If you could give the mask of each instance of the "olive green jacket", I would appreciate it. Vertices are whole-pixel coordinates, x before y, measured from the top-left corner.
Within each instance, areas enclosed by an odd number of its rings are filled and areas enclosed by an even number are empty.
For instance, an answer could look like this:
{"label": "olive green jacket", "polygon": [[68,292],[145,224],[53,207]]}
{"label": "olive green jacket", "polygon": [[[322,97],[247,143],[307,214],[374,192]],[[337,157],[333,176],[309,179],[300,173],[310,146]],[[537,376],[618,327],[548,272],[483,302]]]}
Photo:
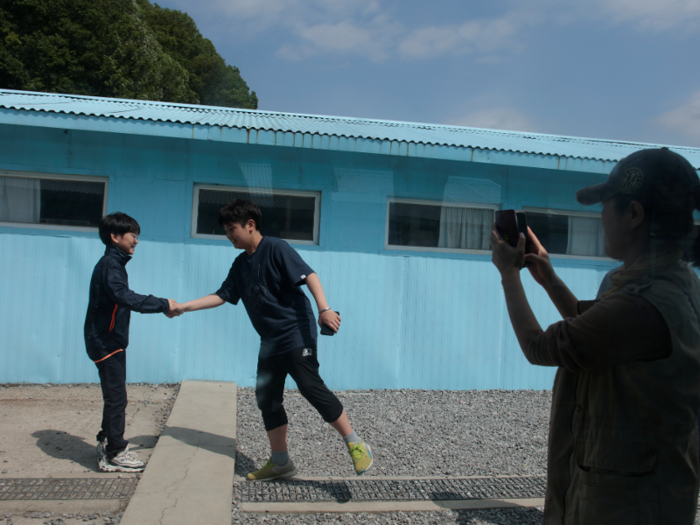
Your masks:
{"label": "olive green jacket", "polygon": [[668,358],[651,361],[632,361],[611,368],[577,373],[563,368],[558,369],[553,389],[549,442],[547,490],[544,525],[637,525],[656,524],[693,525],[698,497],[699,459],[697,417],[700,410],[700,278],[684,263],[680,262],[654,275],[628,285],[619,292],[637,295],[649,301],[661,313],[670,331],[673,350]]}

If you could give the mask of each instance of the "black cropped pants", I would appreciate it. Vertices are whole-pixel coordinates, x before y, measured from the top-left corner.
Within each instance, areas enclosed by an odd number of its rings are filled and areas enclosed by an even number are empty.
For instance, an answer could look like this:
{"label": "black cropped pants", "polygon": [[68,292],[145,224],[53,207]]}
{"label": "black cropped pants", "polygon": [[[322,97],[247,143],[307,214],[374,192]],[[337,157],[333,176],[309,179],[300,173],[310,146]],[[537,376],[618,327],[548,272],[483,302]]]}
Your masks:
{"label": "black cropped pants", "polygon": [[319,375],[319,363],[317,359],[317,349],[313,347],[301,347],[282,354],[270,357],[259,357],[257,370],[256,393],[257,406],[261,411],[266,432],[289,423],[283,405],[284,384],[288,374],[294,379],[302,396],[315,408],[326,422],[331,423],[337,420],[342,414],[343,407],[339,400],[328,388]]}

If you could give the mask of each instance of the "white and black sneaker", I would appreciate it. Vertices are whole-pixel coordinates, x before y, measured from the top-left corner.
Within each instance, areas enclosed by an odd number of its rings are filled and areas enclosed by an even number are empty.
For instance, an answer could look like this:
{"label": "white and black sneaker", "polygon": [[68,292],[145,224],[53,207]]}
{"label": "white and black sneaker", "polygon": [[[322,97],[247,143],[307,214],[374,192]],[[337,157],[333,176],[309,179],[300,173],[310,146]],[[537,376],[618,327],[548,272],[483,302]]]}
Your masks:
{"label": "white and black sneaker", "polygon": [[100,470],[106,472],[142,472],[145,467],[145,463],[139,460],[134,452],[129,452],[128,446],[123,450],[110,460],[104,463],[100,462]]}
{"label": "white and black sneaker", "polygon": [[114,472],[117,470],[109,464],[107,457],[106,449],[107,443],[106,439],[103,441],[98,441],[97,448],[96,446],[98,465],[98,469],[103,472]]}

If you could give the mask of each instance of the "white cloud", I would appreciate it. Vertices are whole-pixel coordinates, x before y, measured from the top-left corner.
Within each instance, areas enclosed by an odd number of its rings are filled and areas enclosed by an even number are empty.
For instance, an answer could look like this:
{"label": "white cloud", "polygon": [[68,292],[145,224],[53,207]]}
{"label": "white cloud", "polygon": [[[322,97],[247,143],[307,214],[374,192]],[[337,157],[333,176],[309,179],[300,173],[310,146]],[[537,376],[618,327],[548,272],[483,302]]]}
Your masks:
{"label": "white cloud", "polygon": [[498,52],[519,50],[521,46],[517,37],[523,27],[532,23],[532,17],[512,13],[500,18],[470,21],[457,25],[431,26],[410,30],[387,14],[383,13],[368,19],[356,18],[317,24],[297,23],[293,30],[299,38],[298,42],[285,44],[278,52],[278,56],[293,59],[299,59],[323,53],[347,53],[363,55],[375,61],[385,60],[396,54],[406,59],[425,59],[448,55],[459,55],[467,53],[478,53],[490,61],[499,61]]}
{"label": "white cloud", "polygon": [[[621,24],[632,25],[643,31],[665,31],[700,27],[700,0],[592,0],[583,3],[578,0],[530,0],[526,3],[514,0],[503,0],[501,14],[490,18],[475,19],[464,15],[450,24],[428,25],[419,20],[413,22],[403,15],[402,4],[395,0],[199,0],[198,9],[214,20],[219,30],[237,38],[250,39],[265,33],[280,42],[276,56],[297,60],[326,54],[363,56],[375,61],[387,60],[393,57],[400,57],[406,60],[424,60],[438,57],[471,54],[479,61],[496,62],[523,49],[531,31],[536,31],[546,24],[569,25],[588,23]],[[171,0],[187,10],[188,0]]]}
{"label": "white cloud", "polygon": [[512,12],[500,18],[470,21],[457,25],[433,26],[416,29],[402,39],[398,46],[398,50],[402,57],[424,59],[448,54],[457,55],[478,51],[484,53],[489,53],[506,48],[512,49],[518,47],[517,36],[521,29],[530,22],[530,17],[521,17]]}
{"label": "white cloud", "polygon": [[676,109],[663,114],[654,121],[660,124],[668,129],[679,132],[690,138],[696,139],[700,139],[700,91],[696,91],[691,97],[689,101]]}
{"label": "white cloud", "polygon": [[229,16],[238,22],[242,22],[249,27],[252,23],[254,28],[262,30],[275,25],[288,26],[297,26],[301,24],[315,25],[332,20],[337,20],[357,16],[371,16],[379,12],[381,6],[379,0],[202,0],[203,4],[211,11]]}
{"label": "white cloud", "polygon": [[[489,60],[499,60],[498,53],[519,48],[517,36],[528,22],[529,16],[513,9],[500,17],[489,19],[476,19],[454,24],[410,27],[408,21],[401,18],[401,5],[384,0],[200,0],[198,9],[213,19],[220,30],[242,38],[251,38],[271,29],[282,42],[276,54],[281,57],[296,60],[323,54],[352,54],[364,56],[374,61],[386,60],[395,55],[407,59],[424,59],[447,55],[458,55],[466,53],[476,53],[487,56]],[[187,0],[173,0],[185,9]]]}
{"label": "white cloud", "polygon": [[530,0],[526,3],[516,0],[509,0],[513,10],[539,17],[541,22],[567,26],[593,22],[597,24],[630,25],[641,31],[648,32],[679,31],[683,33],[700,28],[700,1],[696,0],[589,0],[583,2],[579,0]]}
{"label": "white cloud", "polygon": [[684,29],[688,30],[697,27],[700,22],[700,1],[694,0],[599,0],[599,4],[603,14],[611,16],[614,21],[620,23],[633,23],[643,30],[648,30],[656,32],[677,29]]}
{"label": "white cloud", "polygon": [[448,124],[470,127],[502,130],[532,132],[535,132],[535,127],[528,116],[523,112],[517,109],[508,107],[480,110],[461,118],[451,120]]}
{"label": "white cloud", "polygon": [[368,23],[363,25],[347,20],[336,23],[326,23],[309,26],[299,24],[293,31],[302,41],[296,45],[285,44],[278,52],[278,56],[293,59],[300,59],[323,53],[350,53],[362,55],[374,61],[380,61],[389,58],[393,40],[397,34],[401,32],[401,27],[385,17],[378,16]]}

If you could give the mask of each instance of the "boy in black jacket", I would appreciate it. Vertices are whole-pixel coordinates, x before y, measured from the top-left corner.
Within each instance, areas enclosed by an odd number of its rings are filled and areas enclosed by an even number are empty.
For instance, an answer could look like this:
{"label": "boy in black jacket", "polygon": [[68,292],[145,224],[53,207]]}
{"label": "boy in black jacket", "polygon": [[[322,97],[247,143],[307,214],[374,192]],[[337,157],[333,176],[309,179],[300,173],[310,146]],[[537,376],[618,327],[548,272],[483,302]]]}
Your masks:
{"label": "boy in black jacket", "polygon": [[174,301],[138,294],[130,290],[125,266],[131,258],[138,243],[140,227],[136,220],[120,211],[104,216],[99,225],[99,234],[102,241],[107,247],[104,255],[94,268],[90,284],[89,301],[84,330],[85,342],[88,355],[98,368],[104,403],[102,426],[97,436],[98,468],[102,471],[141,472],[145,465],[128,448],[128,443],[124,438],[126,408],[127,404],[126,379],[126,349],[128,345],[130,316],[131,310],[142,313],[169,313]]}

